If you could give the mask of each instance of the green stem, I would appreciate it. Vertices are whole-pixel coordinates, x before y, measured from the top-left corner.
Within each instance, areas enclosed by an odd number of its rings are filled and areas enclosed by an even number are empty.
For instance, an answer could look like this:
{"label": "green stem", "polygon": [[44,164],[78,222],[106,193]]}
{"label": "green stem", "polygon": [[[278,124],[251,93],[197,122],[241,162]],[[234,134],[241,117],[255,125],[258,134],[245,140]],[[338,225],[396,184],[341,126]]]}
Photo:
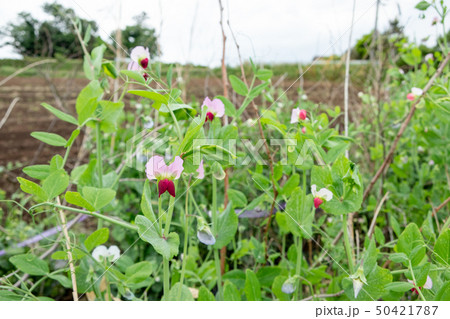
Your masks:
{"label": "green stem", "polygon": [[[186,267],[187,254],[188,242],[189,237],[188,234],[189,223],[188,216],[188,205],[189,201],[188,193],[186,194],[185,209],[185,213],[184,234],[184,242],[183,251],[182,268],[180,277],[180,281],[183,286]],[[182,289],[179,290],[179,295],[177,300],[180,300],[181,296],[181,293]]]}
{"label": "green stem", "polygon": [[[97,150],[97,171],[99,183],[99,188],[103,188],[103,176],[102,155],[102,146],[101,139],[100,122],[96,121],[96,140],[97,146],[96,144]],[[97,228],[99,229],[103,227],[103,221],[99,218]]]}
{"label": "green stem", "polygon": [[158,218],[160,234],[162,235],[163,233],[162,216],[163,212],[162,207],[162,200],[160,195],[158,198]]}
{"label": "green stem", "polygon": [[164,276],[163,280],[164,298],[167,299],[170,288],[170,276],[169,261],[167,258],[163,258],[163,272]]}
{"label": "green stem", "polygon": [[[301,275],[301,267],[303,256],[303,239],[302,237],[298,237],[297,240],[297,256],[296,271],[296,275],[300,277]],[[297,293],[298,299],[296,300],[301,300],[302,298],[302,280],[303,279],[299,278],[298,285]]]}
{"label": "green stem", "polygon": [[347,256],[348,263],[349,267],[350,274],[354,274],[353,256],[350,244],[349,236],[348,232],[347,221],[347,214],[344,214],[343,217],[343,224],[342,228],[344,237],[344,244]]}
{"label": "green stem", "polygon": [[[217,180],[212,175],[212,211],[213,229],[213,233],[217,235]],[[215,269],[216,267],[217,282],[219,298],[217,299],[221,300],[223,296],[222,291],[222,287],[221,268],[220,263],[219,252],[218,248],[214,248]]]}
{"label": "green stem", "polygon": [[46,203],[49,205],[53,207],[69,211],[80,213],[87,215],[93,216],[97,218],[114,224],[120,226],[124,227],[131,230],[136,231],[138,227],[120,219],[113,218],[96,212],[90,212],[88,211],[75,208],[56,204],[52,203]]}
{"label": "green stem", "polygon": [[422,293],[420,288],[417,286],[417,282],[413,271],[412,265],[410,259],[409,261],[409,269],[411,273],[413,279],[414,285],[416,288],[416,290],[420,296],[423,301],[427,301],[426,300]]}

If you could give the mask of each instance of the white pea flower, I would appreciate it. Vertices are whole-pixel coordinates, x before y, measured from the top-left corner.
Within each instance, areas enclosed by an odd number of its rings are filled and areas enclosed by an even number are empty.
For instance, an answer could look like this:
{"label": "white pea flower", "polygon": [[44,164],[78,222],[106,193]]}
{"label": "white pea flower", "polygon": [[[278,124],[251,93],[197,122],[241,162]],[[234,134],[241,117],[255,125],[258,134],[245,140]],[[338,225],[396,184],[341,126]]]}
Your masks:
{"label": "white pea flower", "polygon": [[296,281],[299,279],[296,277],[289,277],[283,284],[281,289],[283,293],[290,294],[292,294],[296,289]]}
{"label": "white pea flower", "polygon": [[100,262],[104,259],[105,259],[111,262],[115,262],[120,256],[120,249],[115,245],[113,245],[108,248],[103,245],[101,245],[96,247],[92,253],[93,258],[98,261]]}
{"label": "white pea flower", "polygon": [[204,219],[205,218],[199,217],[198,216],[197,223],[197,237],[201,243],[205,244],[206,245],[214,245],[216,241],[215,237],[211,231],[210,227],[208,225]]}
{"label": "white pea flower", "polygon": [[415,87],[414,86],[411,90],[411,93],[415,95],[416,96],[421,96],[423,94],[423,90],[419,88]]}
{"label": "white pea flower", "polygon": [[317,208],[325,201],[330,201],[333,197],[333,193],[327,189],[325,188],[323,188],[318,191],[317,192],[317,187],[314,183],[311,187],[311,193],[313,194],[314,200],[314,204],[315,208]]}
{"label": "white pea flower", "polygon": [[351,278],[353,282],[354,298],[356,299],[364,284],[368,285],[367,284],[367,281],[362,267],[359,267],[357,271],[351,276],[349,277]]}

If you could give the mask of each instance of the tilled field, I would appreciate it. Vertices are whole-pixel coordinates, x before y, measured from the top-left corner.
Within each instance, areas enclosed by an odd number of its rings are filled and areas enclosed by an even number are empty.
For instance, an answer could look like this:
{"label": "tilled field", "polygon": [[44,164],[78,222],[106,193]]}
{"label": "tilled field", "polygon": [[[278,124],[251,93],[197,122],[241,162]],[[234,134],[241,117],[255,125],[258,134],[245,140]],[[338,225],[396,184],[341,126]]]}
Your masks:
{"label": "tilled field", "polygon": [[[39,77],[26,78],[17,76],[0,87],[0,117],[3,117],[14,98],[19,97],[18,101],[8,118],[6,122],[0,130],[0,166],[5,166],[9,163],[13,163],[15,167],[11,170],[4,170],[0,175],[0,188],[10,193],[17,189],[18,185],[16,177],[22,175],[21,168],[28,165],[47,163],[52,156],[62,149],[49,146],[31,137],[30,133],[34,131],[43,131],[56,133],[68,139],[73,128],[71,125],[59,120],[41,106],[42,101],[58,108],[64,108],[73,114],[75,110],[75,103],[78,93],[89,82],[84,79],[52,79],[51,82]],[[329,105],[343,105],[343,85],[330,82],[304,82],[304,89],[310,100],[317,103],[325,103]],[[194,96],[197,100],[202,100],[205,95],[214,96],[222,93],[221,81],[217,78],[202,79],[198,78],[193,78],[188,81],[186,92],[187,100]],[[292,85],[286,94],[293,99],[297,94],[298,82],[293,84],[294,80],[286,80],[278,81],[274,80],[281,92],[286,90]],[[351,88],[350,95],[350,105],[358,105],[357,88]],[[78,138],[77,142],[72,150],[72,154],[76,154],[83,138]],[[129,100],[125,100],[126,105],[129,106]]]}

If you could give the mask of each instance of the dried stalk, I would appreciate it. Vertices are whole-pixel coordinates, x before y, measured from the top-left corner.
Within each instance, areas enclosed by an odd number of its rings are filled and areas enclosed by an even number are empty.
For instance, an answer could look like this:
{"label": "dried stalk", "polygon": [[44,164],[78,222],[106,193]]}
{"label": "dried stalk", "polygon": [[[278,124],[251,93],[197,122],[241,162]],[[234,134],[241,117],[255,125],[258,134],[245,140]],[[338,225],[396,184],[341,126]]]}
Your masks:
{"label": "dried stalk", "polygon": [[[66,224],[67,224],[64,212],[60,209],[58,209],[61,221],[63,233],[65,238],[65,242],[66,246],[69,265],[69,267],[71,275],[73,292],[72,293],[74,301],[78,301],[77,283],[76,282],[75,268],[70,244],[70,238]],[[58,196],[57,201],[60,206],[60,201]]]}

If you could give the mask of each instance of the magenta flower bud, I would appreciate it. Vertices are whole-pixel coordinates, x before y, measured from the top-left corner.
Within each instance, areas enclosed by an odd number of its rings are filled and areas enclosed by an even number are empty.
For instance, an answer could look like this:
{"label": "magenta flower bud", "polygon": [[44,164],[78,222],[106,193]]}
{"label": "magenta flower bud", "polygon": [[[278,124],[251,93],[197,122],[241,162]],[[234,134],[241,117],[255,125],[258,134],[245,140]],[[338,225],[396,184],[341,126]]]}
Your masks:
{"label": "magenta flower bud", "polygon": [[415,97],[413,93],[408,93],[407,95],[407,99],[411,101],[414,101]]}
{"label": "magenta flower bud", "polygon": [[301,120],[305,120],[306,118],[306,114],[307,114],[306,110],[302,109],[301,109],[299,113],[299,117]]}
{"label": "magenta flower bud", "polygon": [[314,199],[314,205],[316,209],[323,203],[323,200],[321,198],[317,197],[315,198]]}
{"label": "magenta flower bud", "polygon": [[214,118],[214,114],[210,112],[207,112],[205,120],[206,123],[208,120],[212,122]]}
{"label": "magenta flower bud", "polygon": [[142,67],[142,68],[146,69],[148,65],[149,59],[147,58],[145,58],[141,60],[140,63]]}

